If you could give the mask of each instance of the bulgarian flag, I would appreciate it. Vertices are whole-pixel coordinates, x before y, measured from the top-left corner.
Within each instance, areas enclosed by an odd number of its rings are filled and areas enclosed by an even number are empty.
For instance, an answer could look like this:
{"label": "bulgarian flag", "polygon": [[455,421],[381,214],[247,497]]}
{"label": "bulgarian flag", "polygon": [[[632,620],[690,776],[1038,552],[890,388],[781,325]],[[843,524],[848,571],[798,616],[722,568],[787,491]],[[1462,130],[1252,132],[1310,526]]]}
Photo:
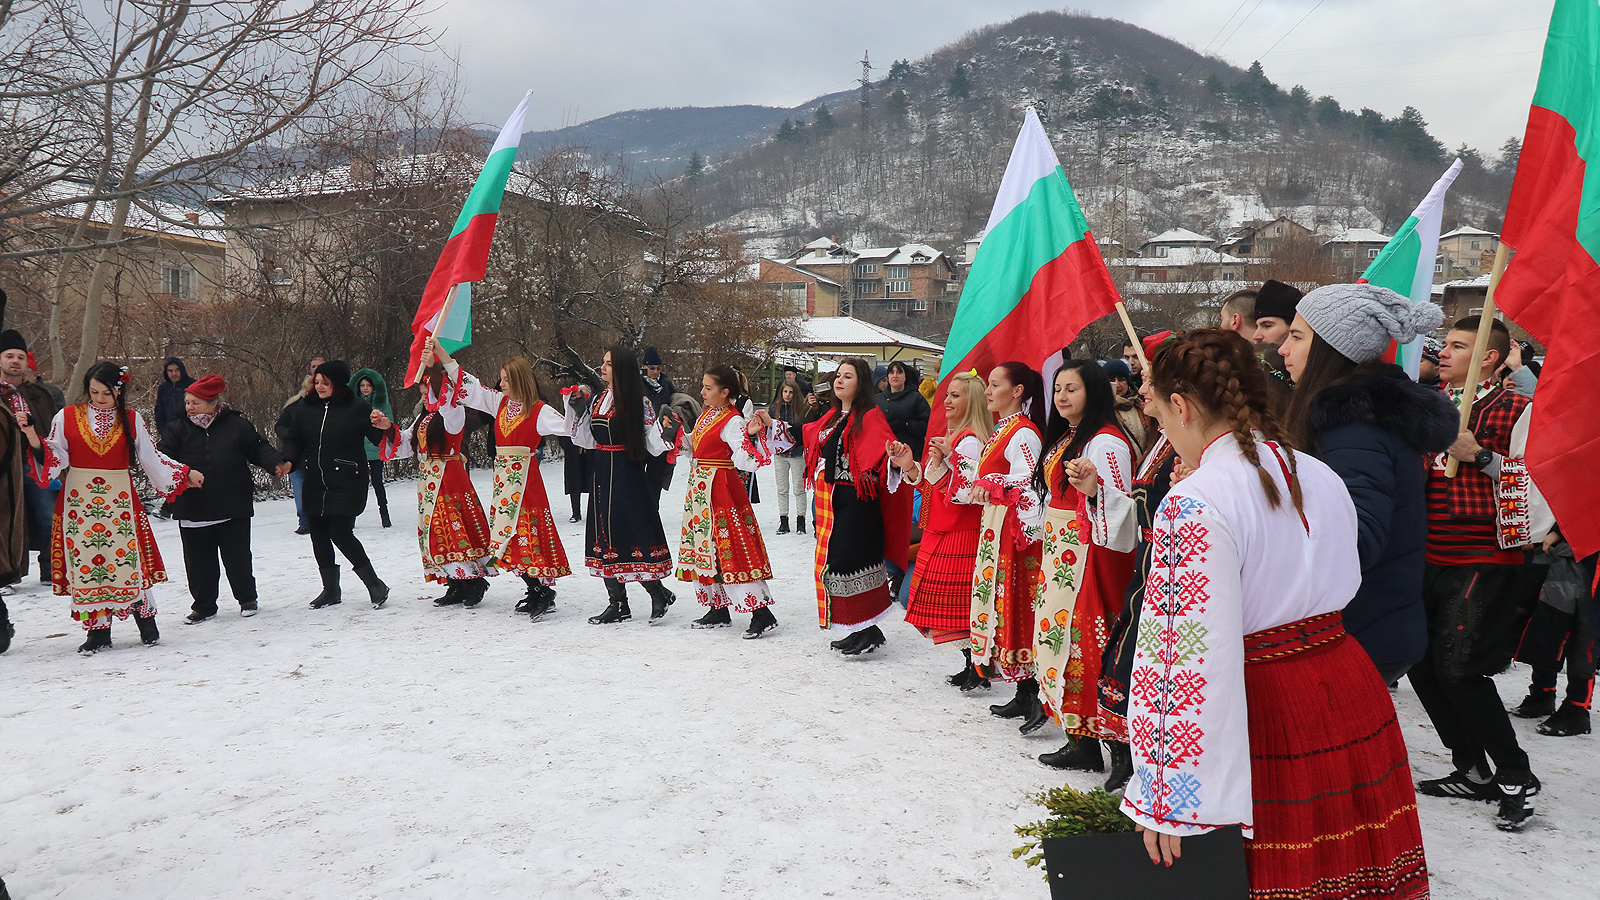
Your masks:
{"label": "bulgarian flag", "polygon": [[1594,406],[1600,391],[1600,173],[1588,167],[1600,157],[1600,6],[1593,0],[1556,0],[1525,136],[1504,223],[1502,241],[1517,252],[1493,293],[1502,311],[1547,347],[1535,397],[1526,454],[1529,470],[1579,559],[1600,550],[1600,480],[1600,416]]}
{"label": "bulgarian flag", "polygon": [[498,135],[460,213],[426,286],[412,325],[413,336],[405,386],[413,385],[420,374],[421,355],[430,335],[437,335],[445,349],[452,353],[471,343],[471,316],[470,283],[484,278],[491,244],[504,191],[517,153],[527,108],[531,95],[531,90],[523,98]]}
{"label": "bulgarian flag", "polygon": [[1072,341],[1087,324],[1114,311],[1119,298],[1079,204],[1034,110],[1029,108],[1010,157],[988,223],[960,297],[943,359],[939,396],[933,406],[928,433],[935,436],[944,434],[942,393],[953,373],[974,370],[984,379],[996,364],[1016,359],[1038,368],[1047,358]]}
{"label": "bulgarian flag", "polygon": [[[1444,195],[1463,167],[1463,162],[1458,158],[1441,177],[1411,215],[1368,267],[1358,281],[1384,287],[1409,298],[1413,303],[1430,302],[1441,229]],[[1418,338],[1396,349],[1391,345],[1394,361],[1400,364],[1413,380],[1418,379],[1423,339]]]}

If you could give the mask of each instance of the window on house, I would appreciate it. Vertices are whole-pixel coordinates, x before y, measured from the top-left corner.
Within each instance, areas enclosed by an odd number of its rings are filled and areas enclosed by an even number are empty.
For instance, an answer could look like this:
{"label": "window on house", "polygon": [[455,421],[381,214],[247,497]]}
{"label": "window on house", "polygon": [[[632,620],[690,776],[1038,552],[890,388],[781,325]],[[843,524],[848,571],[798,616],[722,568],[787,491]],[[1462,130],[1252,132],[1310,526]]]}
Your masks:
{"label": "window on house", "polygon": [[1482,241],[1471,241],[1471,250],[1481,250]]}
{"label": "window on house", "polygon": [[1164,246],[1159,246],[1155,248],[1155,256],[1159,258],[1164,258],[1168,256],[1168,248]]}
{"label": "window on house", "polygon": [[1372,259],[1376,258],[1379,254],[1381,248],[1367,248],[1367,258]]}
{"label": "window on house", "polygon": [[161,272],[160,292],[184,300],[196,300],[196,274],[193,269],[182,265],[164,265]]}
{"label": "window on house", "polygon": [[875,296],[879,293],[879,289],[881,282],[874,280],[857,280],[855,283],[856,295],[862,297]]}
{"label": "window on house", "polygon": [[804,309],[807,301],[807,282],[776,283],[774,286],[783,300],[796,309]]}
{"label": "window on house", "polygon": [[946,294],[959,293],[960,287],[959,283],[953,281],[949,281],[944,283],[944,291]]}
{"label": "window on house", "polygon": [[855,268],[857,276],[868,275],[873,275],[877,273],[877,264],[857,264]]}
{"label": "window on house", "polygon": [[1436,262],[1434,269],[1434,274],[1440,274],[1443,272],[1444,268],[1443,264]]}
{"label": "window on house", "polygon": [[902,308],[902,301],[898,300],[889,300],[886,307],[891,311],[900,311]]}
{"label": "window on house", "polygon": [[919,299],[912,302],[912,311],[923,312],[929,310],[929,302],[926,300]]}
{"label": "window on house", "polygon": [[1280,225],[1274,227],[1273,232],[1274,235],[1283,235],[1283,227]]}
{"label": "window on house", "polygon": [[909,277],[909,266],[886,266],[886,273],[887,277],[893,279],[904,279]]}
{"label": "window on house", "polygon": [[[888,294],[898,294],[910,293],[911,289],[911,284],[909,280],[892,280],[887,283]],[[896,267],[889,267],[891,271]]]}
{"label": "window on house", "polygon": [[1151,272],[1142,272],[1139,277],[1141,281],[1155,281],[1155,274]]}
{"label": "window on house", "polygon": [[1238,273],[1231,271],[1225,271],[1221,273],[1221,280],[1226,281],[1234,281],[1238,280]]}

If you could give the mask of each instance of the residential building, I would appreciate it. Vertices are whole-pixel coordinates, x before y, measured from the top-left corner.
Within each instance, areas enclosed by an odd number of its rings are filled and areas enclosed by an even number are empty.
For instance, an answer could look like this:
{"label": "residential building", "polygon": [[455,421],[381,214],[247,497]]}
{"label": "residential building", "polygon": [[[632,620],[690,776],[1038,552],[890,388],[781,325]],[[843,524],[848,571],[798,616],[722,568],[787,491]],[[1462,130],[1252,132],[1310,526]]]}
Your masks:
{"label": "residential building", "polygon": [[1368,228],[1348,228],[1322,243],[1332,259],[1336,281],[1351,281],[1360,277],[1372,260],[1376,258],[1392,237]]}
{"label": "residential building", "polygon": [[1140,246],[1140,256],[1161,258],[1176,250],[1189,250],[1210,249],[1217,243],[1213,238],[1182,228],[1175,228],[1157,235]]}
{"label": "residential building", "polygon": [[1440,283],[1465,279],[1472,279],[1490,272],[1499,243],[1498,234],[1469,226],[1462,226],[1440,236],[1439,255],[1435,268],[1435,282]]}
{"label": "residential building", "polygon": [[1270,257],[1283,246],[1299,241],[1309,241],[1315,237],[1315,232],[1284,214],[1272,220],[1254,220],[1246,223],[1233,231],[1217,248],[1225,253],[1242,257]]}
{"label": "residential building", "polygon": [[812,271],[778,260],[763,258],[758,261],[756,281],[776,291],[780,297],[789,302],[796,312],[811,316],[833,317],[839,315],[842,284]]}
{"label": "residential building", "polygon": [[1247,280],[1246,269],[1252,261],[1205,247],[1186,245],[1165,245],[1148,242],[1142,247],[1143,255],[1135,257],[1107,258],[1107,264],[1115,280],[1133,283],[1172,283],[1237,282]]}
{"label": "residential building", "polygon": [[834,362],[851,357],[864,358],[877,364],[898,360],[915,365],[922,374],[937,378],[945,346],[941,344],[849,316],[819,317],[802,319],[794,333],[779,341],[776,348],[801,352],[814,361],[829,360]]}
{"label": "residential building", "polygon": [[961,276],[952,257],[926,244],[915,243],[894,247],[854,249],[824,237],[808,244],[794,257],[773,261],[778,265],[762,267],[761,279],[764,283],[792,283],[792,270],[807,272],[839,286],[838,302],[831,312],[819,304],[813,315],[851,315],[882,323],[903,322],[907,319],[923,319],[917,330],[937,329],[939,322],[947,328],[960,294]]}

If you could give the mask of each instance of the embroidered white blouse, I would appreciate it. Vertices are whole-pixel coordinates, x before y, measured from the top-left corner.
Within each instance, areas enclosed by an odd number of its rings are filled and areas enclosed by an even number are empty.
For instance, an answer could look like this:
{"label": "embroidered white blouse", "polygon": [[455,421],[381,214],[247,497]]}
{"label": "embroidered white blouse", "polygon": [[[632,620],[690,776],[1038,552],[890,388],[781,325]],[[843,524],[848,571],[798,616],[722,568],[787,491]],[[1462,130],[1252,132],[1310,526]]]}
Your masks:
{"label": "embroidered white blouse", "polygon": [[1361,575],[1356,543],[1356,512],[1344,484],[1327,466],[1304,454],[1294,454],[1304,501],[1304,520],[1289,499],[1285,469],[1269,444],[1258,444],[1261,465],[1278,486],[1282,503],[1270,508],[1255,469],[1230,433],[1209,445],[1196,472],[1172,488],[1160,506],[1152,536],[1153,555],[1138,632],[1130,689],[1128,720],[1134,770],[1121,807],[1139,824],[1162,832],[1186,836],[1240,823],[1247,838],[1253,834],[1251,766],[1244,678],[1244,635],[1342,609],[1359,588]]}
{"label": "embroidered white blouse", "polygon": [[[136,458],[154,487],[164,495],[170,494],[188,476],[188,467],[169,458],[159,452],[140,414],[131,408],[127,413],[134,432],[131,442],[132,457]],[[46,479],[54,479],[72,465],[65,430],[66,409],[62,409],[53,417],[47,440]],[[110,435],[117,422],[116,410],[103,410],[87,405],[89,423],[97,437],[103,439]]]}
{"label": "embroidered white blouse", "polygon": [[[1089,506],[1091,525],[1091,540],[1096,544],[1117,552],[1130,552],[1136,549],[1141,534],[1135,502],[1132,496],[1132,483],[1123,484],[1118,478],[1108,480],[1097,459],[1097,497]],[[1167,438],[1163,432],[1137,469],[1135,480],[1148,477],[1167,447]]]}
{"label": "embroidered white blouse", "polygon": [[[1004,451],[1009,470],[1004,473],[994,473],[977,478],[975,482],[992,496],[1011,490],[1017,491],[1015,506],[1025,537],[1032,541],[1041,540],[1045,511],[1034,489],[1033,478],[1042,452],[1042,438],[1036,430],[1031,428],[1020,428],[1013,432]],[[996,435],[990,438],[991,443],[1010,420],[1023,414],[1017,413],[995,424]]]}
{"label": "embroidered white blouse", "polygon": [[[503,399],[508,402],[508,414],[514,418],[522,413],[522,404],[518,401],[509,399],[504,392],[484,386],[479,379],[469,373],[461,372],[461,405],[482,411],[492,416],[498,416]],[[570,436],[567,418],[553,406],[547,403],[541,409],[535,423],[540,436]],[[447,373],[452,381],[459,366],[453,361],[447,365]]]}
{"label": "embroidered white blouse", "polygon": [[[974,435],[966,434],[952,448],[951,456],[936,466],[923,467],[919,480],[925,478],[933,485],[939,487],[952,503],[968,505],[980,504],[984,501],[971,499],[969,487],[976,481],[979,460],[985,443]],[[908,478],[906,483],[913,484],[919,483]]]}
{"label": "embroidered white blouse", "polygon": [[[596,449],[596,444],[591,427],[591,414],[605,415],[612,410],[614,393],[607,387],[595,401],[582,403],[574,409],[571,394],[566,395],[566,424],[569,429],[573,443],[583,449]],[[649,401],[641,399],[644,410],[645,449],[649,455],[654,456],[667,452],[668,448],[661,434],[658,418]]]}

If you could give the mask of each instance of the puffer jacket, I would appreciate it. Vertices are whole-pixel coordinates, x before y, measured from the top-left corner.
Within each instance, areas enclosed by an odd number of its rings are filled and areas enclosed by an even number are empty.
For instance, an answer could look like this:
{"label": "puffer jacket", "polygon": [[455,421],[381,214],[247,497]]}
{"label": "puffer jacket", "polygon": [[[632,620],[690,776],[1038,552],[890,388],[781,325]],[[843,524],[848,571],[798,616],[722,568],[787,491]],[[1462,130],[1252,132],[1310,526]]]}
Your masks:
{"label": "puffer jacket", "polygon": [[276,430],[282,441],[282,458],[304,473],[302,502],[308,516],[359,516],[364,509],[369,491],[368,468],[364,441],[380,442],[384,433],[370,424],[371,407],[363,400],[346,391],[324,400],[314,392],[286,408]]}

